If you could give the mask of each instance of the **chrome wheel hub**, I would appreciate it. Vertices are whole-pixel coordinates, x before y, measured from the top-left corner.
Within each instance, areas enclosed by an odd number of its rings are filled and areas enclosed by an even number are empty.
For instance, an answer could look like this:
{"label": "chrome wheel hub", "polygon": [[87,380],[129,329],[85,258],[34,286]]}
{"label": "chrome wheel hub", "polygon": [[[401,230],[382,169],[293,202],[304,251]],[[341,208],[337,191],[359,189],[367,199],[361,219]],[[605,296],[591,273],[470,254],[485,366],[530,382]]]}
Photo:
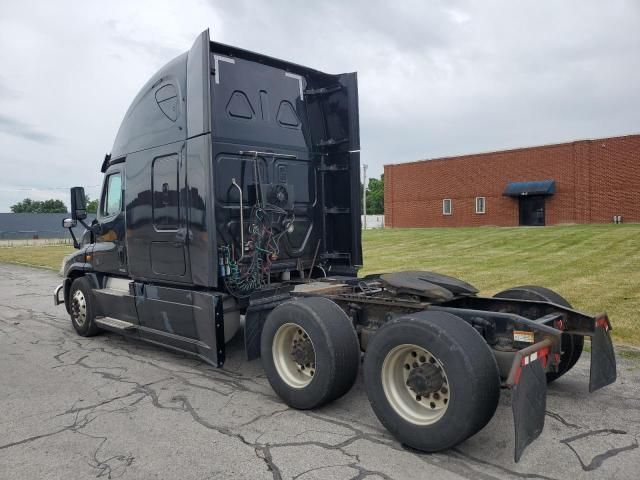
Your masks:
{"label": "chrome wheel hub", "polygon": [[84,325],[87,319],[87,313],[86,300],[84,295],[81,290],[77,290],[74,294],[71,301],[71,315],[74,322],[80,327]]}

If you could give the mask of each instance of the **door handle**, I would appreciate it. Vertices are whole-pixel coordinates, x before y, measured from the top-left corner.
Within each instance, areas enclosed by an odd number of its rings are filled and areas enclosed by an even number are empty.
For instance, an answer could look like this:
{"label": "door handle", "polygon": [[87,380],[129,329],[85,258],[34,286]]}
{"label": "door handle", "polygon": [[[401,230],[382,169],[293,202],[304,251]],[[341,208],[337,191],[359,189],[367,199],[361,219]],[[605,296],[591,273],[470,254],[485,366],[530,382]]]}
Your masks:
{"label": "door handle", "polygon": [[176,243],[185,244],[186,244],[187,240],[187,229],[183,227],[177,230],[175,235]]}

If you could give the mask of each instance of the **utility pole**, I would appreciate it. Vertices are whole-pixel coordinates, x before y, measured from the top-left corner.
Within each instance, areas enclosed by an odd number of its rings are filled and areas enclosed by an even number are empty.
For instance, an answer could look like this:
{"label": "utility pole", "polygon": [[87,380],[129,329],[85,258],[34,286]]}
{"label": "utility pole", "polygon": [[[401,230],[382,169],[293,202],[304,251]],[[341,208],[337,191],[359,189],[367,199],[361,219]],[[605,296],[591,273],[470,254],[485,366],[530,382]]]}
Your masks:
{"label": "utility pole", "polygon": [[366,231],[367,227],[367,220],[366,205],[367,175],[367,170],[368,166],[367,164],[363,164],[363,206],[364,224],[364,228]]}

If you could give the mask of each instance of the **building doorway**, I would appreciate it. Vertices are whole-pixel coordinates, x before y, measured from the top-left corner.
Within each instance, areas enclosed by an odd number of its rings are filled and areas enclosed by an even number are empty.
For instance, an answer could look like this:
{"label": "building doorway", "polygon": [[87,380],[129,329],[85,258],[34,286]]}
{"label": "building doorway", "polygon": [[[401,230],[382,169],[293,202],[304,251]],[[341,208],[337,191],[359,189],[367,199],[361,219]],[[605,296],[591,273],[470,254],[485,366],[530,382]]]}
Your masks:
{"label": "building doorway", "polygon": [[522,226],[545,226],[545,196],[541,195],[524,195],[519,197],[519,224]]}

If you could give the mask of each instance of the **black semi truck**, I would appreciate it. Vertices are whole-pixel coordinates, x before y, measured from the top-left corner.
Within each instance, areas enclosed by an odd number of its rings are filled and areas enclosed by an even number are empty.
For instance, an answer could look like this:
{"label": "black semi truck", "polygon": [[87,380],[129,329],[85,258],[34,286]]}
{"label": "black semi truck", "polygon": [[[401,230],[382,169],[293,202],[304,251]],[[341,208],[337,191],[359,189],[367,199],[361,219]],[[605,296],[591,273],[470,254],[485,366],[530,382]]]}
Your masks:
{"label": "black semi truck", "polygon": [[[64,303],[77,333],[87,337],[106,329],[190,354],[220,368],[225,362],[225,345],[239,330],[244,317],[244,341],[248,360],[260,358],[272,387],[287,405],[304,410],[317,407],[344,395],[354,383],[362,362],[367,395],[379,420],[404,444],[428,452],[451,448],[485,427],[497,408],[501,387],[511,389],[515,431],[515,461],[543,429],[547,383],[570,371],[582,353],[584,337],[591,337],[591,392],[615,381],[616,365],[607,314],[590,315],[574,310],[559,294],[539,286],[519,286],[487,298],[466,282],[433,272],[409,271],[357,277],[362,261],[360,213],[358,89],[356,73],[334,75],[211,41],[207,30],[198,37],[191,49],[166,65],[147,82],[128,109],[114,143],[101,168],[104,178],[97,219],[87,225],[84,189],[75,186],[71,192],[72,218],[65,220],[78,250],[63,261],[64,282],[53,292],[56,305]],[[78,222],[86,228],[79,240],[72,231]]]}

